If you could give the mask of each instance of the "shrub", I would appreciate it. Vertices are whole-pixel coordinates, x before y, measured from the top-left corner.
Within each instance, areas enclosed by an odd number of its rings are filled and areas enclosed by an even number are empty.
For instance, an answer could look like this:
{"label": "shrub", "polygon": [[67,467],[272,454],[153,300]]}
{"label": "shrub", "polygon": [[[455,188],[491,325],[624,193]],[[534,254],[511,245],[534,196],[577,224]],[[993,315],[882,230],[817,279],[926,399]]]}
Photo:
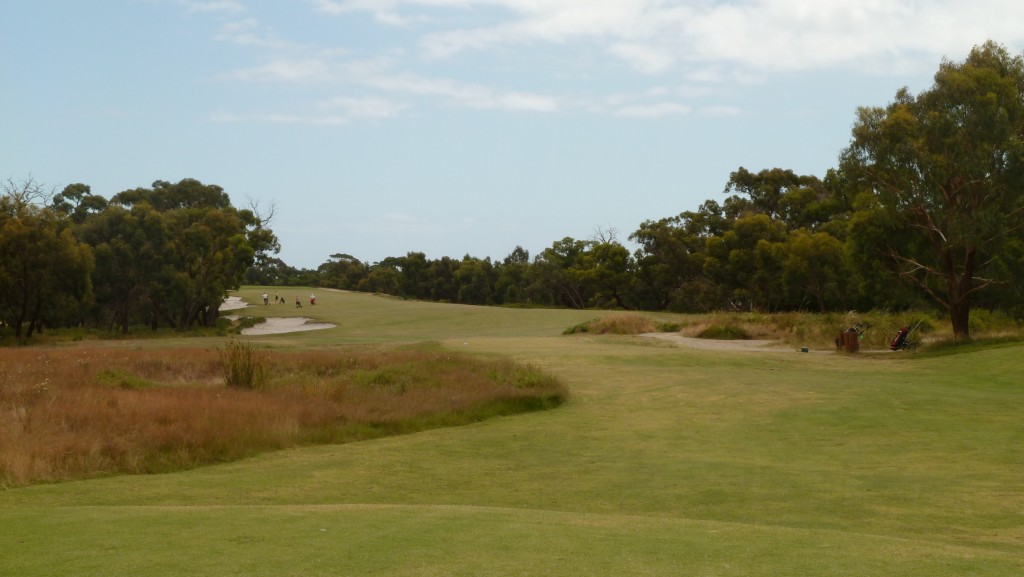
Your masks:
{"label": "shrub", "polygon": [[577,325],[566,330],[562,334],[572,334],[582,332],[587,332],[601,334],[631,335],[654,332],[660,330],[656,324],[651,318],[635,313],[609,315]]}
{"label": "shrub", "polygon": [[260,389],[266,386],[269,372],[266,360],[259,352],[258,348],[251,343],[230,339],[221,351],[222,369],[226,386],[235,388]]}
{"label": "shrub", "polygon": [[563,333],[565,335],[569,335],[573,334],[590,332],[590,325],[598,320],[596,318],[591,320],[577,324],[564,330]]}
{"label": "shrub", "polygon": [[683,327],[682,323],[676,322],[656,322],[656,328],[658,332],[662,332],[671,333],[679,332]]}
{"label": "shrub", "polygon": [[238,328],[241,329],[247,328],[251,328],[259,324],[266,322],[266,318],[262,317],[241,317],[238,322]]}
{"label": "shrub", "polygon": [[96,382],[103,385],[130,390],[136,390],[143,389],[154,386],[156,384],[144,379],[127,371],[120,369],[110,369],[99,372],[96,376]]}
{"label": "shrub", "polygon": [[696,336],[703,339],[732,340],[748,340],[751,338],[748,332],[738,325],[732,324],[724,325],[711,325],[699,332]]}

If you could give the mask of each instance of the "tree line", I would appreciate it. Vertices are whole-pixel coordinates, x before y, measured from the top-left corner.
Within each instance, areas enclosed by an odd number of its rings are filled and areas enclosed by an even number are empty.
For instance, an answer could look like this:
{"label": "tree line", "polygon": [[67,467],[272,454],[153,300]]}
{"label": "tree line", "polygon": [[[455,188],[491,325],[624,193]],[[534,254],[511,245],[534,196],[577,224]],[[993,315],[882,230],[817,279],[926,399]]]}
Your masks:
{"label": "tree line", "polygon": [[838,165],[820,178],[777,167],[754,172],[741,167],[728,176],[722,201],[708,200],[695,210],[643,223],[627,237],[640,248],[630,252],[611,230],[597,231],[592,239],[562,238],[533,256],[517,246],[502,260],[474,257],[429,259],[419,251],[369,264],[339,251],[314,270],[296,269],[274,256],[280,248],[267,220],[251,210],[234,208],[221,188],[188,180],[121,192],[108,201],[76,183],[41,204],[39,191],[8,181],[0,206],[0,316],[19,336],[24,325],[29,335],[44,324],[89,324],[124,330],[135,323],[183,328],[213,323],[224,290],[241,284],[317,286],[388,294],[406,298],[480,305],[543,306],[701,312],[726,309],[771,312],[798,310],[829,311],[939,307],[948,312],[956,337],[969,337],[972,306],[1024,315],[1024,59],[992,41],[975,47],[963,62],[942,61],[930,88],[915,96],[902,88],[888,106],[858,108],[850,145],[839,153]]}
{"label": "tree line", "polygon": [[937,307],[948,312],[956,337],[970,337],[970,308],[978,306],[1024,316],[1024,60],[993,41],[975,47],[963,62],[942,61],[930,88],[915,96],[902,88],[889,106],[858,108],[850,145],[840,153],[838,166],[821,178],[778,168],[753,172],[741,167],[729,176],[723,201],[708,200],[696,210],[642,223],[628,238],[640,246],[633,254],[617,240],[615,231],[600,231],[591,239],[562,238],[532,258],[519,246],[500,262],[470,257],[429,260],[417,251],[369,265],[348,254],[335,254],[315,270],[297,270],[273,259],[247,272],[249,282],[271,284],[306,284],[468,304],[558,306],[578,308],[617,308],[696,312],[731,309],[771,312],[795,310],[832,311]]}

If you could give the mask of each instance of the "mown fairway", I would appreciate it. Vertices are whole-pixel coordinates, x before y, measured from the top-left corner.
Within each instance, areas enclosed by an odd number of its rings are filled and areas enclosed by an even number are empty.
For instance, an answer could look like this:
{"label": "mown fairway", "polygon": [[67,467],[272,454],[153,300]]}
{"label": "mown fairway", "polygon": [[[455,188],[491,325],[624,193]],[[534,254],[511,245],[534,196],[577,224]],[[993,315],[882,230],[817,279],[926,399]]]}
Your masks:
{"label": "mown fairway", "polygon": [[[294,310],[294,289],[287,290],[288,305],[255,306],[242,314],[306,315],[340,324],[333,330],[260,337],[256,341],[287,348],[437,341],[454,350],[510,357],[542,367],[565,379],[573,397],[560,409],[373,441],[278,452],[239,462],[168,475],[126,476],[0,491],[0,576],[174,575],[229,576],[433,575],[1004,576],[1024,574],[1024,386],[1021,345],[934,357],[887,354],[849,355],[696,351],[632,337],[561,336],[562,329],[599,315],[592,312],[489,309],[406,302],[366,295],[318,291],[318,307]],[[255,303],[261,290],[244,290],[240,295]]]}

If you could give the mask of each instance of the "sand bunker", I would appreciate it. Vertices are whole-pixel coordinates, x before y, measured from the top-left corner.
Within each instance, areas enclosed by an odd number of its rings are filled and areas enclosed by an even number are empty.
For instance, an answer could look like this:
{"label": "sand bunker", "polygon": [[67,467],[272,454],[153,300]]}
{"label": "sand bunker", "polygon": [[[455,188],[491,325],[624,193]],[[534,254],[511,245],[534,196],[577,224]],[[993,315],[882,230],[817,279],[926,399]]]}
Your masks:
{"label": "sand bunker", "polygon": [[239,297],[235,296],[228,296],[219,307],[219,311],[224,311],[235,310],[248,307],[250,305]]}
{"label": "sand bunker", "polygon": [[290,317],[288,318],[267,318],[265,322],[261,323],[249,328],[245,328],[241,330],[241,335],[257,335],[280,334],[334,328],[336,324],[308,322],[312,319],[301,317]]}
{"label": "sand bunker", "polygon": [[[290,317],[286,318],[267,318],[266,321],[249,328],[241,329],[241,335],[259,335],[280,334],[334,328],[335,324],[328,323],[308,322],[313,319],[302,317]],[[219,311],[228,311],[246,308],[250,305],[239,297],[230,296],[219,306]],[[235,315],[230,315],[225,318],[236,320],[241,317]]]}

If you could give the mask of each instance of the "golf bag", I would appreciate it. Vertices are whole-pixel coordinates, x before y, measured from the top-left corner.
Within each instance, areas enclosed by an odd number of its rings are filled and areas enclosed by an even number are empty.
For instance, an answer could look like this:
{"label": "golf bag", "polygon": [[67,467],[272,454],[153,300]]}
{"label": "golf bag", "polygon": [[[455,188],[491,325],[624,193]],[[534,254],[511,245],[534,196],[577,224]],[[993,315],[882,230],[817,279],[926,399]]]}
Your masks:
{"label": "golf bag", "polygon": [[911,327],[903,326],[890,344],[891,351],[909,350],[916,344],[909,341],[909,337],[916,331],[923,321],[922,319]]}
{"label": "golf bag", "polygon": [[890,347],[892,351],[904,350],[908,348],[907,337],[910,331],[909,327],[902,327],[896,336],[891,342]]}

